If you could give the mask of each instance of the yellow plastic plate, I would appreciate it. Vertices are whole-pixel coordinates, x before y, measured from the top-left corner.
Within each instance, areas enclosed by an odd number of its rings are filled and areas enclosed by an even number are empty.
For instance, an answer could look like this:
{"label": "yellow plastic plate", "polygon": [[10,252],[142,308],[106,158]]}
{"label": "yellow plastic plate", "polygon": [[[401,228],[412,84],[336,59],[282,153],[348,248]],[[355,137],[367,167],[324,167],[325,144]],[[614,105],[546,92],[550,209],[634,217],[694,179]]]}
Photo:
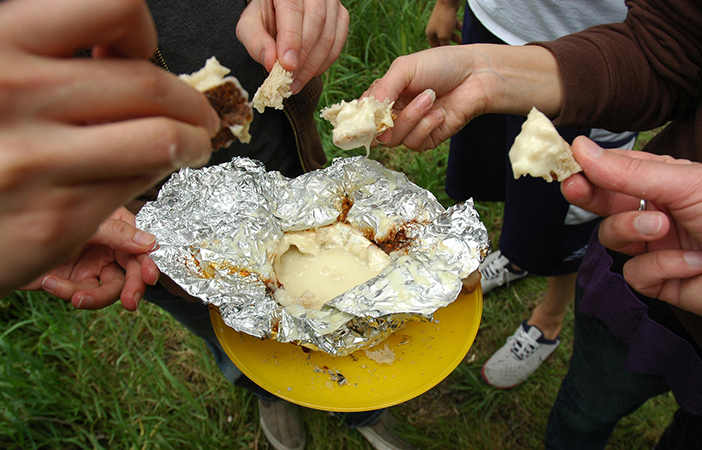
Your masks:
{"label": "yellow plastic plate", "polygon": [[482,293],[479,287],[473,294],[462,294],[450,305],[435,312],[433,322],[410,322],[377,347],[382,349],[386,342],[397,357],[392,364],[380,364],[368,358],[362,349],[344,357],[335,357],[323,352],[311,351],[298,345],[257,338],[237,331],[224,324],[218,309],[211,305],[210,314],[215,332],[226,353],[243,373],[260,386],[279,397],[299,405],[320,410],[350,412],[378,409],[395,405],[411,399],[431,389],[451,373],[463,359],[473,343],[478,331],[482,312]]}

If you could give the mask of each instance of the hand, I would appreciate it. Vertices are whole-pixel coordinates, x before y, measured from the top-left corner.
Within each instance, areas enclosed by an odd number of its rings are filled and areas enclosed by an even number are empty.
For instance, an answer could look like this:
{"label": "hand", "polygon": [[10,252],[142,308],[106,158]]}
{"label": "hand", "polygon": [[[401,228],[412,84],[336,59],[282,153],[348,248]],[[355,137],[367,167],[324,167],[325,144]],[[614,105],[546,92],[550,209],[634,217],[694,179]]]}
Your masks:
{"label": "hand", "polygon": [[89,239],[87,244],[70,260],[51,270],[20,289],[27,290],[43,290],[71,303],[77,309],[99,309],[110,305],[120,298],[124,309],[132,311],[136,310],[144,294],[147,285],[155,285],[159,278],[159,269],[146,253],[154,247],[155,236],[135,228],[135,216],[124,208],[120,208],[101,224],[94,236]]}
{"label": "hand", "polygon": [[[550,117],[556,116],[560,110],[562,98],[562,84],[555,57],[545,48],[534,46],[521,47],[502,45],[474,44],[475,45],[444,46],[397,58],[383,77],[375,81],[364,95],[372,95],[380,101],[387,99],[395,102],[394,109],[397,117],[394,126],[379,136],[378,141],[391,148],[401,144],[415,150],[423,150],[435,148],[460,130],[473,118],[486,113],[502,113],[527,115],[533,105]],[[435,101],[427,90],[432,89],[436,95]]]}
{"label": "hand", "polygon": [[293,73],[294,80],[290,87],[294,95],[298,93],[313,77],[322,73],[331,66],[340,54],[346,40],[349,24],[349,13],[339,0],[252,0],[240,17],[236,31],[238,39],[247,49],[251,57],[262,64],[270,72],[277,59],[284,69]]}
{"label": "hand", "polygon": [[[199,165],[206,162],[211,152],[209,137],[219,126],[219,120],[203,95],[146,60],[156,47],[156,32],[147,8],[141,1],[94,0],[11,0],[0,2],[0,246],[0,295],[28,282],[66,259],[96,231],[100,223],[116,208],[183,165]],[[92,46],[95,59],[73,58],[75,50]]]}
{"label": "hand", "polygon": [[462,24],[457,18],[457,14],[460,8],[460,2],[456,0],[437,0],[427,25],[425,32],[431,47],[435,47],[449,45],[453,42],[459,44],[461,43]]}
{"label": "hand", "polygon": [[[642,152],[619,150],[604,150],[588,139],[580,137],[573,144],[574,156],[583,168],[585,175],[577,174],[562,182],[562,192],[570,203],[602,216],[609,216],[600,225],[599,240],[608,248],[634,257],[623,266],[624,277],[635,290],[647,296],[660,299],[702,316],[702,193],[702,164]],[[647,199],[647,211],[638,211],[640,199]]]}

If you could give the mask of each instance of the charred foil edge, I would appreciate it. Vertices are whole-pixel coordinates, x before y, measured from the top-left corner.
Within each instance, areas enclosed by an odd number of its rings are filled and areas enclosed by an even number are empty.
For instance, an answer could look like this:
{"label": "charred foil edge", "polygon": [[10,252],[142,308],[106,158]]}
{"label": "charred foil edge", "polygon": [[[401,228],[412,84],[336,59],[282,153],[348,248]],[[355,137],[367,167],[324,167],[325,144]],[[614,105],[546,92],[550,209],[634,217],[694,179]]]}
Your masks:
{"label": "charred foil edge", "polygon": [[[366,239],[372,242],[389,255],[394,252],[409,247],[415,238],[409,236],[411,229],[422,225],[416,220],[409,220],[406,222],[392,227],[387,234],[387,236],[381,239],[377,238],[374,230],[369,228],[364,228],[360,229]],[[342,223],[352,226],[348,219],[349,213],[354,204],[353,200],[347,195],[342,198],[340,206],[341,211],[336,221]]]}

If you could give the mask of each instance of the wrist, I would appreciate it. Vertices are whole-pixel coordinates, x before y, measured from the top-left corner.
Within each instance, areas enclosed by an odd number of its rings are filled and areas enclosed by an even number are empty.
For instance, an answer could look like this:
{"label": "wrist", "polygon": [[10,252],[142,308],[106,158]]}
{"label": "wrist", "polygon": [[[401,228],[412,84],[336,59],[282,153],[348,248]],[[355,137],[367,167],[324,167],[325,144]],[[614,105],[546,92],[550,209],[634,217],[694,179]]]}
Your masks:
{"label": "wrist", "polygon": [[474,46],[477,73],[484,75],[483,83],[485,91],[485,109],[484,113],[499,113],[514,114],[526,116],[532,107],[535,107],[551,118],[556,117],[560,112],[563,96],[563,84],[556,59],[551,52],[541,47],[531,46],[518,46],[478,44]]}

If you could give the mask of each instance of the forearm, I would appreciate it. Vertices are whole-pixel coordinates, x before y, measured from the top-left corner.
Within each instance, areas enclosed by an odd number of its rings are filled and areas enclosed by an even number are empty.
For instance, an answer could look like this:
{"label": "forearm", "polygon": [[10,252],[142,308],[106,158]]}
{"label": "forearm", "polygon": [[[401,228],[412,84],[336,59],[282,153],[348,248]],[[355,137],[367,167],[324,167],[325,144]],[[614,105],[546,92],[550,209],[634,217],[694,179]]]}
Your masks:
{"label": "forearm", "polygon": [[466,56],[474,67],[474,75],[484,88],[484,109],[476,111],[478,115],[492,113],[506,113],[526,116],[531,108],[535,107],[551,118],[559,114],[563,98],[563,83],[555,57],[546,49],[539,47],[521,47],[485,44],[465,46]]}

